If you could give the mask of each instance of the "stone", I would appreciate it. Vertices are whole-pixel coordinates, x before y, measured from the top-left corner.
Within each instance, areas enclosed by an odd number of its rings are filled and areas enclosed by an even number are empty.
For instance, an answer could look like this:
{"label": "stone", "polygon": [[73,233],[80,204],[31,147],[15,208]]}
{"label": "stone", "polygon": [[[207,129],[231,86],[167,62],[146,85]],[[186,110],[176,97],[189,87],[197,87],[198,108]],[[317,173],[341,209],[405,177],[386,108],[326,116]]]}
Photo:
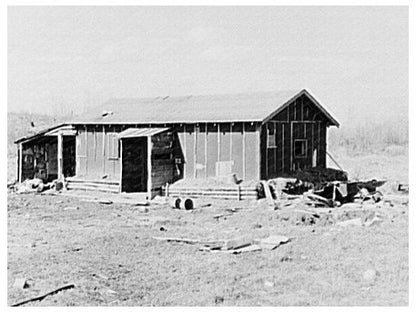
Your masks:
{"label": "stone", "polygon": [[17,289],[24,289],[29,287],[28,283],[27,285],[27,280],[24,278],[16,278],[15,283],[14,281],[13,287]]}
{"label": "stone", "polygon": [[274,283],[270,281],[265,281],[264,284],[265,287],[270,288],[274,287]]}
{"label": "stone", "polygon": [[367,269],[363,274],[363,279],[368,282],[372,282],[375,281],[376,278],[379,273],[374,269]]}

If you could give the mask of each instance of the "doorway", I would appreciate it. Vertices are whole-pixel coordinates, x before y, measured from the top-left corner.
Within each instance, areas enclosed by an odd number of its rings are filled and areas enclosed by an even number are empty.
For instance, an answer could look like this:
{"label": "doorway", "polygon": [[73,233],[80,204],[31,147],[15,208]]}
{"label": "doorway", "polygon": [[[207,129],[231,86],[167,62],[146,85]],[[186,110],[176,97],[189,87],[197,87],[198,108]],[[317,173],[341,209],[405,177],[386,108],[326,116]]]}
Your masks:
{"label": "doorway", "polygon": [[147,192],[147,137],[140,137],[138,138],[130,138],[122,139],[122,153],[121,192]]}
{"label": "doorway", "polygon": [[76,172],[76,141],[75,136],[63,136],[63,166],[62,164],[63,173],[64,177],[71,177],[75,176]]}

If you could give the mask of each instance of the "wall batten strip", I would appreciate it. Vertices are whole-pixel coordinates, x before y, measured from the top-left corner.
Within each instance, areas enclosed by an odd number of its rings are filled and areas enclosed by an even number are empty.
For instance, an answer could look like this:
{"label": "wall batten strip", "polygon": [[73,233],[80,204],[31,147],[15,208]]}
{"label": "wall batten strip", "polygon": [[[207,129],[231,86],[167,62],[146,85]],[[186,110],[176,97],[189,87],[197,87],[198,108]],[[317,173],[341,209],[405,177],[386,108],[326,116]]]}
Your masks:
{"label": "wall batten strip", "polygon": [[284,152],[285,148],[284,143],[284,124],[282,124],[282,172],[286,171],[285,170],[284,163]]}
{"label": "wall batten strip", "polygon": [[274,152],[274,170],[273,174],[276,175],[277,171],[277,152],[278,148],[277,141],[277,132],[276,125],[275,123],[273,124],[274,128],[275,145]]}
{"label": "wall batten strip", "polygon": [[194,178],[197,178],[197,143],[197,132],[199,128],[194,124],[193,126],[194,136],[193,156],[193,160],[194,166],[193,164],[194,174]]}
{"label": "wall batten strip", "polygon": [[121,194],[122,190],[122,181],[123,165],[123,147],[122,140],[120,140],[120,163],[119,180],[119,191]]}
{"label": "wall batten strip", "polygon": [[220,124],[216,125],[218,126],[217,133],[217,162],[221,161],[220,160],[221,145],[220,140],[221,142],[220,137]]}
{"label": "wall batten strip", "polygon": [[243,180],[245,180],[246,176],[246,149],[245,132],[245,123],[243,123],[243,154]]}
{"label": "wall batten strip", "polygon": [[147,139],[147,171],[148,177],[147,182],[148,200],[152,199],[152,165],[151,161],[152,147],[151,136],[148,136]]}
{"label": "wall batten strip", "polygon": [[103,166],[102,164],[103,170],[103,176],[105,173],[105,127],[103,124],[102,129],[102,160]]}
{"label": "wall batten strip", "polygon": [[19,143],[19,174],[18,180],[20,184],[22,182],[23,174],[23,144],[21,143]]}
{"label": "wall batten strip", "polygon": [[204,143],[205,147],[204,156],[205,176],[206,179],[207,177],[207,171],[208,153],[207,149],[208,147],[208,124],[206,124],[205,127],[205,134],[204,138],[205,142]]}
{"label": "wall batten strip", "polygon": [[84,128],[85,132],[85,140],[84,145],[85,143],[85,149],[86,153],[84,154],[86,154],[85,175],[88,176],[88,166],[89,160],[88,155],[89,157],[88,148],[88,134],[87,127],[85,124]]}
{"label": "wall batten strip", "polygon": [[302,122],[304,118],[303,113],[304,113],[303,108],[304,110],[303,105],[304,107],[303,102],[303,97],[301,97],[301,120]]}
{"label": "wall batten strip", "polygon": [[229,161],[232,161],[232,135],[233,137],[232,132],[232,123],[230,123],[230,150],[229,157]]}
{"label": "wall batten strip", "polygon": [[290,171],[293,171],[293,124],[291,121],[290,126]]}
{"label": "wall batten strip", "polygon": [[186,175],[187,173],[187,160],[188,158],[186,154],[187,150],[187,142],[186,138],[187,134],[186,128],[186,124],[184,124],[184,132],[183,130],[184,136],[184,154],[183,152],[185,160],[184,161],[184,176],[186,179],[187,175]]}

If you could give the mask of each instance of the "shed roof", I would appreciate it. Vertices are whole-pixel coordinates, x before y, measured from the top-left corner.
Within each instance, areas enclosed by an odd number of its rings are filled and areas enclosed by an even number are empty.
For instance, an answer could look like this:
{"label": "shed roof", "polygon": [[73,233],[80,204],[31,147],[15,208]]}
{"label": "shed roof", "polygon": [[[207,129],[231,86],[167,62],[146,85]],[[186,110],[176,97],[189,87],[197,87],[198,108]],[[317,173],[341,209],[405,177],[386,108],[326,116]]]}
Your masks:
{"label": "shed roof", "polygon": [[295,99],[303,95],[307,96],[323,113],[328,119],[330,125],[340,126],[336,119],[304,88],[299,91],[294,90],[274,92],[263,92],[244,94],[212,95],[168,97],[111,99],[98,108],[94,108],[70,121],[37,133],[37,134],[18,139],[15,143],[24,142],[45,134],[49,131],[67,125],[84,124],[125,124],[170,124],[174,123],[235,122],[266,122],[285,108]]}
{"label": "shed roof", "polygon": [[338,122],[322,106],[309,92],[304,89],[300,91],[265,92],[246,94],[189,96],[173,97],[162,97],[135,99],[136,98],[115,99],[111,99],[98,108],[91,110],[74,119],[73,121],[67,123],[78,124],[158,124],[208,122],[263,122],[282,109],[294,99],[304,94],[310,98],[322,111],[328,119],[331,125],[339,126]]}

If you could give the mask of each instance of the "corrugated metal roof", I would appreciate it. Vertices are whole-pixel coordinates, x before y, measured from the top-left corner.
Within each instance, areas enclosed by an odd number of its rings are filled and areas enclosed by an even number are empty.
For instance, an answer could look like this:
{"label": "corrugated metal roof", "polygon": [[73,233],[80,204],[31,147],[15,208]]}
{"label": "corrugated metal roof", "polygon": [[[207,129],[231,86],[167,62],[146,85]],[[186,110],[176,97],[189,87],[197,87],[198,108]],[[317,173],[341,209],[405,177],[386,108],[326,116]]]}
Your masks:
{"label": "corrugated metal roof", "polygon": [[[171,97],[161,97],[138,99],[112,99],[103,104],[99,109],[93,109],[83,114],[71,122],[67,123],[80,124],[146,124],[152,123],[157,124],[180,123],[211,122],[236,122],[240,121],[257,122],[262,122],[274,112],[281,107],[288,103],[293,99],[303,94],[312,97],[306,90],[296,91],[267,92],[247,94],[225,95],[215,95]],[[338,124],[325,109],[324,112],[333,123],[336,126]]]}
{"label": "corrugated metal roof", "polygon": [[163,132],[169,130],[169,128],[141,128],[143,129],[137,128],[129,128],[119,133],[117,136],[121,139],[129,138],[144,137],[152,136]]}

